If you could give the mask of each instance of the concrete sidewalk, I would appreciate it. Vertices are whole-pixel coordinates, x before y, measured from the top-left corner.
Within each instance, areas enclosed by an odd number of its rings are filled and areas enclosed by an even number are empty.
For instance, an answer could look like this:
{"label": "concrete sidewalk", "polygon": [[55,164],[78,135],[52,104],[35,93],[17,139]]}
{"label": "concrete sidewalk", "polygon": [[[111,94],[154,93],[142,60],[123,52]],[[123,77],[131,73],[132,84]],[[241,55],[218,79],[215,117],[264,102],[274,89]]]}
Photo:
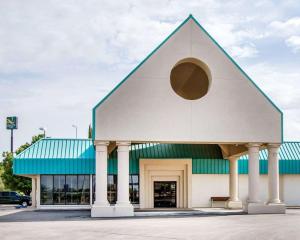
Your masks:
{"label": "concrete sidewalk", "polygon": [[16,240],[37,239],[41,240],[66,239],[99,239],[103,240],[126,239],[134,240],[141,239],[151,239],[155,240],[174,239],[203,239],[208,240],[213,239],[232,240],[239,239],[248,240],[257,239],[262,240],[279,239],[300,239],[300,210],[288,209],[286,214],[265,215],[229,214],[218,215],[212,214],[173,216],[159,216],[105,219],[94,219],[90,218],[90,211],[36,211],[29,209],[22,209],[12,213],[11,210],[7,210],[7,214],[0,216],[0,226],[1,240],[12,239]]}

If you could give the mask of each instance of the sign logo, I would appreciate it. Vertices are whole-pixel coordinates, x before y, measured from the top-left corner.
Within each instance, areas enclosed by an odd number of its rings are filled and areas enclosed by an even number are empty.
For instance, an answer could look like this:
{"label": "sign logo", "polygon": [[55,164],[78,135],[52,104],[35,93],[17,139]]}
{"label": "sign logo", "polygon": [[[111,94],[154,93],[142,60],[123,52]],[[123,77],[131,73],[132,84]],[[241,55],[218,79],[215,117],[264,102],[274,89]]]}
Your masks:
{"label": "sign logo", "polygon": [[13,117],[7,117],[6,120],[6,129],[13,130],[13,129],[17,129],[18,127],[18,118],[15,116],[11,116]]}

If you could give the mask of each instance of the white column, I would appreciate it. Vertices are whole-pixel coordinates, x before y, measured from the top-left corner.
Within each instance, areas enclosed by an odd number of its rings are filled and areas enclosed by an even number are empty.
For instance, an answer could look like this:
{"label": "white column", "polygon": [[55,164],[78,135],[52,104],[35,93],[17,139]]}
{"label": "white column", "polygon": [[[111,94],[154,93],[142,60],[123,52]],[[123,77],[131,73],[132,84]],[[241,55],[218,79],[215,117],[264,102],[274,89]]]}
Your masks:
{"label": "white column", "polygon": [[117,142],[118,150],[117,148],[118,156],[118,172],[117,201],[117,205],[126,205],[126,206],[130,204],[129,197],[129,150],[130,142]]}
{"label": "white column", "polygon": [[96,155],[95,166],[96,164],[95,170],[96,188],[94,205],[101,206],[109,206],[109,204],[107,198],[107,164],[108,158],[107,147],[109,143],[110,142],[103,142],[97,141],[96,143],[95,141],[96,147]]}
{"label": "white column", "polygon": [[269,202],[267,202],[271,204],[274,203],[276,204],[281,203],[279,193],[279,162],[278,155],[280,144],[268,144],[267,149],[268,147],[268,176],[269,196]]}
{"label": "white column", "polygon": [[248,203],[259,203],[260,201],[260,184],[259,177],[260,179],[259,170],[259,150],[260,144],[252,143],[247,145],[248,149],[249,158],[248,163]]}
{"label": "white column", "polygon": [[238,192],[238,157],[231,157],[227,160],[229,160],[230,167],[229,180],[229,192],[230,198],[227,202],[226,204],[226,208],[233,209],[237,209],[242,208],[242,203],[239,199]]}
{"label": "white column", "polygon": [[31,193],[32,207],[36,207],[37,205],[36,196],[37,194],[36,195],[37,190],[36,192],[37,188],[36,190],[37,184],[36,185],[37,181],[35,177],[30,178],[32,179],[32,188]]}
{"label": "white column", "polygon": [[229,178],[229,182],[230,188],[229,187],[230,196],[230,200],[233,201],[239,201],[238,194],[238,163],[237,158],[229,158],[230,170]]}

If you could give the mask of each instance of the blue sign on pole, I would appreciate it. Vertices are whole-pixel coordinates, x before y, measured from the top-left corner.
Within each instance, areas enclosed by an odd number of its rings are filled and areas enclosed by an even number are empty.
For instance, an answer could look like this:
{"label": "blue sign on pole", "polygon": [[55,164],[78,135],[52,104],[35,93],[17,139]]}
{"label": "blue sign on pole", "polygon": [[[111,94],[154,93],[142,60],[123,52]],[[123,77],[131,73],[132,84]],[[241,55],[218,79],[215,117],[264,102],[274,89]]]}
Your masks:
{"label": "blue sign on pole", "polygon": [[18,127],[18,118],[15,116],[10,116],[12,117],[7,117],[6,120],[6,129],[10,130],[17,129]]}

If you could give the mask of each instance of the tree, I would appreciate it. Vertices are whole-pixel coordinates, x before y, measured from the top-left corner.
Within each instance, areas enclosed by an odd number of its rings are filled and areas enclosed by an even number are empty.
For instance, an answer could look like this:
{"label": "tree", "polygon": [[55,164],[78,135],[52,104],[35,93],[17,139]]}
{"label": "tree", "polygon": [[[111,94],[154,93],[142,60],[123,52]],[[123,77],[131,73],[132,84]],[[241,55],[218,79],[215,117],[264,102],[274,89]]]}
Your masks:
{"label": "tree", "polygon": [[89,125],[88,132],[88,138],[91,139],[92,137],[92,129],[91,125]]}
{"label": "tree", "polygon": [[[0,178],[0,191],[3,191],[5,189],[4,186],[3,182],[1,178],[1,177]],[[3,172],[3,165],[1,161],[0,164],[0,177],[2,174]]]}
{"label": "tree", "polygon": [[[2,172],[1,178],[4,184],[5,189],[9,189],[15,191],[23,192],[24,194],[29,195],[31,191],[31,179],[21,176],[13,175],[13,168],[12,170],[13,162],[13,154],[10,152],[3,152],[3,157],[4,157],[2,165],[3,169],[3,174]],[[20,153],[33,144],[42,138],[43,138],[43,134],[38,134],[40,135],[33,136],[32,139],[31,143],[26,143],[21,146],[16,150],[16,154]]]}

